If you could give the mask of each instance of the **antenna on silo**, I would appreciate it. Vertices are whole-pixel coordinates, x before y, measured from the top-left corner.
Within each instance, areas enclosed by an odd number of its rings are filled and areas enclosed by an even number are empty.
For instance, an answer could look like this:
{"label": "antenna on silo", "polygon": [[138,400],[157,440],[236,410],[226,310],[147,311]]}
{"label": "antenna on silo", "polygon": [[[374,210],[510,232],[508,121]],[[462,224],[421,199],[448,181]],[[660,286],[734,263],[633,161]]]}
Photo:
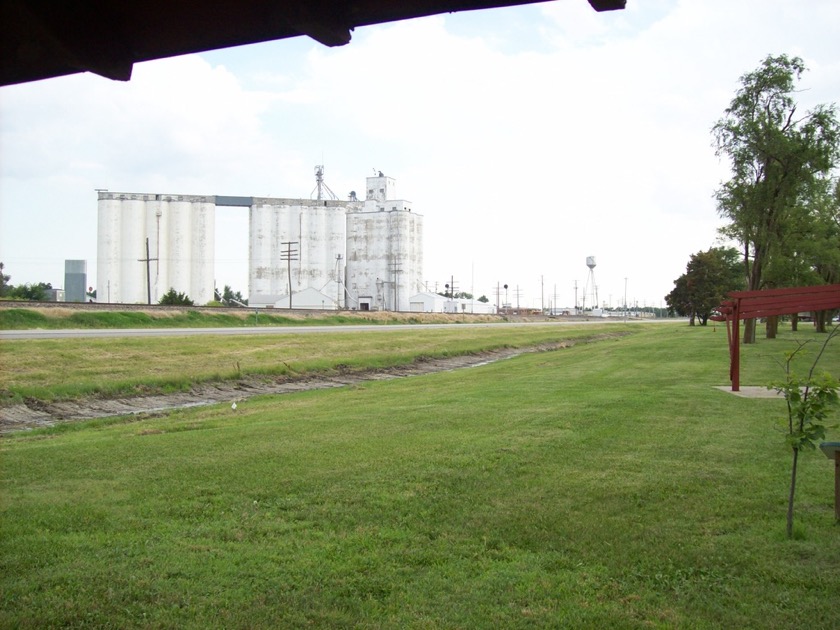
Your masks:
{"label": "antenna on silo", "polygon": [[586,264],[589,270],[587,279],[583,294],[583,302],[582,309],[585,310],[587,297],[591,297],[591,309],[594,309],[598,307],[597,285],[595,283],[595,279],[594,270],[596,266],[595,256],[588,256],[586,259]]}
{"label": "antenna on silo", "polygon": [[327,198],[331,200],[337,200],[338,198],[327,185],[324,180],[324,165],[316,165],[314,169],[316,180],[316,186],[311,193],[310,198],[314,198],[319,201]]}

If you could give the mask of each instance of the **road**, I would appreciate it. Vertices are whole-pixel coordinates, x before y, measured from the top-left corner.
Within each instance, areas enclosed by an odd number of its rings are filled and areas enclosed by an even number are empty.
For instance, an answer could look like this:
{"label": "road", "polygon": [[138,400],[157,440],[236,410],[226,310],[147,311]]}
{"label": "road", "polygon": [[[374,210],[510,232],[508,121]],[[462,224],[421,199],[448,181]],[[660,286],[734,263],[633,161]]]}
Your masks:
{"label": "road", "polygon": [[[160,328],[138,329],[52,329],[0,330],[0,340],[107,338],[190,336],[201,335],[247,335],[367,332],[404,330],[421,328],[425,330],[453,328],[516,327],[522,326],[547,325],[552,326],[624,323],[624,319],[597,318],[589,320],[538,322],[423,324],[351,325],[329,326],[294,326],[203,328]],[[677,321],[670,319],[658,319],[632,320],[628,322],[644,323],[669,322]]]}

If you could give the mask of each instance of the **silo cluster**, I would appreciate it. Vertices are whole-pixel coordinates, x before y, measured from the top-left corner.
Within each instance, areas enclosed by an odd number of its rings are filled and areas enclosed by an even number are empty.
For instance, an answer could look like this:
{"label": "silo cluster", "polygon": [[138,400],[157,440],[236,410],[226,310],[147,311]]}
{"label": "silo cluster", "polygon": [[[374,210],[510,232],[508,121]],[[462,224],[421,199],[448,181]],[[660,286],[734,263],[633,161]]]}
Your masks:
{"label": "silo cluster", "polygon": [[205,304],[214,298],[215,205],[247,207],[249,214],[249,305],[256,306],[310,308],[346,308],[364,310],[410,310],[410,298],[422,289],[423,241],[422,216],[412,212],[410,201],[394,200],[395,180],[382,174],[367,178],[367,194],[364,201],[328,199],[309,200],[278,198],[170,195],[99,192],[98,229],[97,299],[117,303],[145,303],[150,298],[154,304],[171,288],[188,295],[196,304]]}
{"label": "silo cluster", "polygon": [[114,193],[100,190],[98,204],[97,294],[98,300],[116,303],[158,303],[161,297],[172,288],[187,295],[198,305],[213,300],[215,245],[215,203],[212,197],[172,195]]}
{"label": "silo cluster", "polygon": [[308,289],[315,289],[329,297],[328,303],[332,308],[340,297],[339,285],[342,280],[340,275],[346,247],[346,203],[328,200],[315,201],[263,198],[254,198],[249,212],[249,287],[251,304],[272,304],[289,295],[289,279],[293,294]]}

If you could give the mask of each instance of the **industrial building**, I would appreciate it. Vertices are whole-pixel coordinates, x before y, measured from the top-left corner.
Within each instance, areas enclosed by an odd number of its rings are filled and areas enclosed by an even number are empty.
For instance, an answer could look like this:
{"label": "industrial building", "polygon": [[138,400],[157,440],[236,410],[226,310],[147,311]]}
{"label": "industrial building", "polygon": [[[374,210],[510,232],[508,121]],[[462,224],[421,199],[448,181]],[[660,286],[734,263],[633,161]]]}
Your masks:
{"label": "industrial building", "polygon": [[156,303],[171,288],[188,295],[196,304],[205,304],[214,298],[215,199],[211,196],[118,193],[98,191],[97,271],[97,299],[111,303]]}
{"label": "industrial building", "polygon": [[422,290],[423,246],[423,217],[413,212],[411,202],[395,199],[395,180],[379,172],[378,176],[367,178],[366,197],[365,202],[352,202],[348,205],[347,224],[347,265],[346,272],[348,293],[352,306],[362,310],[378,310],[409,311],[411,297]]}
{"label": "industrial building", "polygon": [[98,300],[117,303],[157,303],[170,288],[187,295],[198,305],[214,299],[215,206],[237,206],[249,209],[249,305],[258,307],[312,308],[410,311],[411,297],[422,289],[423,247],[423,220],[408,201],[395,199],[396,180],[381,173],[367,179],[367,193],[363,202],[352,192],[348,201],[339,201],[323,182],[323,167],[316,167],[317,195],[312,199],[141,194],[99,191],[98,230],[97,294]]}

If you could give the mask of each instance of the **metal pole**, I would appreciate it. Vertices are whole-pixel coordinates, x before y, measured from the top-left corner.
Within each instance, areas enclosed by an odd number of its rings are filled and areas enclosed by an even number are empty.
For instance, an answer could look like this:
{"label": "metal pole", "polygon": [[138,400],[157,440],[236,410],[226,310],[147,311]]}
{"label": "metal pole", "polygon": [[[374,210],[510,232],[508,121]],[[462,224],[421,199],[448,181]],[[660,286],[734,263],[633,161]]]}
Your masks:
{"label": "metal pole", "polygon": [[840,449],[834,452],[835,474],[835,519],[840,522]]}
{"label": "metal pole", "polygon": [[146,251],[147,282],[147,293],[148,305],[151,305],[151,298],[150,275],[150,257],[149,238],[147,237],[145,241]]}

